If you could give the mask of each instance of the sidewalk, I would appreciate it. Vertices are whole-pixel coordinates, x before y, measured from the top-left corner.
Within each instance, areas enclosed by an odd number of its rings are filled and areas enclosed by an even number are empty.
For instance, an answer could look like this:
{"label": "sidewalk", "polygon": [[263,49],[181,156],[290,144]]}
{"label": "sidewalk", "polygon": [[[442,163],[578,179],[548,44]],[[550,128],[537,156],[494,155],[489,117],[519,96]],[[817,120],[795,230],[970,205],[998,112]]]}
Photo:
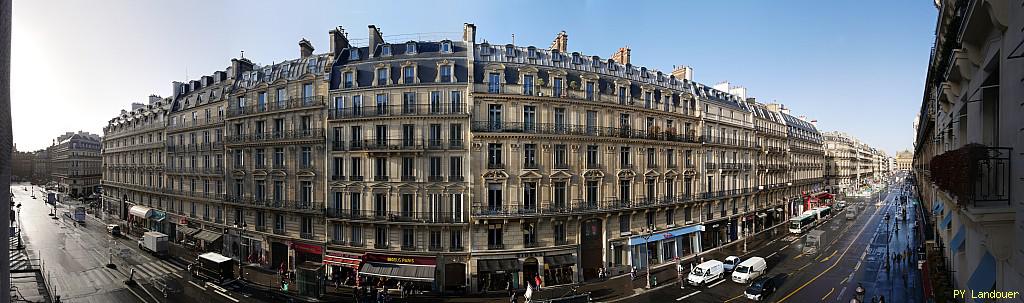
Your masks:
{"label": "sidewalk", "polygon": [[[631,281],[628,274],[611,277],[606,281],[579,285],[578,292],[591,292],[591,300],[599,302],[613,302],[627,300],[637,295],[651,291],[647,289],[646,270],[638,269],[636,279]],[[771,230],[776,230],[776,236],[786,235],[785,226],[787,222],[783,222],[755,234],[748,236],[746,243],[748,252],[743,252],[743,239],[736,240],[719,247],[680,259],[685,264],[701,257],[707,260],[722,260],[729,256],[738,256],[743,257],[749,254],[756,248],[764,245],[773,240]],[[657,286],[652,284],[652,288],[664,287],[677,282],[676,262],[670,262],[654,265],[651,269],[651,274],[657,282]],[[557,296],[543,296],[540,298],[555,298],[566,293],[565,289]],[[540,294],[559,290],[543,288]]]}

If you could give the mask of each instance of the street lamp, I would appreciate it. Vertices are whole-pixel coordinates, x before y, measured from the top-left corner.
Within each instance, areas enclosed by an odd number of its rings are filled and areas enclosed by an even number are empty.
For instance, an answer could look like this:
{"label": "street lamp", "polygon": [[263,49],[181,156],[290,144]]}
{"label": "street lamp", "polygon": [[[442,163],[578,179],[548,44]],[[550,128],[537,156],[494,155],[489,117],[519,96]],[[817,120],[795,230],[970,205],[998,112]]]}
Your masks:
{"label": "street lamp", "polygon": [[646,288],[649,289],[653,286],[651,284],[650,267],[651,269],[650,259],[649,244],[650,246],[649,240],[653,235],[657,228],[653,225],[648,225],[643,231],[642,237],[644,240],[645,260],[647,281]]}
{"label": "street lamp", "polygon": [[[241,242],[245,240],[244,239],[243,233],[247,225],[244,221],[239,224],[237,223],[232,226],[238,230],[238,238],[239,246],[242,246]],[[239,277],[241,280],[244,276],[243,271],[243,262],[245,261],[245,257],[239,255],[239,262],[238,267]],[[238,250],[241,252],[241,249]]]}

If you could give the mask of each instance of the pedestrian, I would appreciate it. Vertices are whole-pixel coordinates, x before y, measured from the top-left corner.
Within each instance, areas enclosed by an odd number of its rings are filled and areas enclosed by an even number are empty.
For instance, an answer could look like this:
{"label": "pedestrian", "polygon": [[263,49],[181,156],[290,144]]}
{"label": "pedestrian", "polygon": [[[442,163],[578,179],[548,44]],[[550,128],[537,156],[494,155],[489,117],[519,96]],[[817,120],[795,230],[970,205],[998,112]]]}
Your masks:
{"label": "pedestrian", "polygon": [[631,266],[630,276],[631,280],[635,280],[636,276],[636,268],[635,266]]}

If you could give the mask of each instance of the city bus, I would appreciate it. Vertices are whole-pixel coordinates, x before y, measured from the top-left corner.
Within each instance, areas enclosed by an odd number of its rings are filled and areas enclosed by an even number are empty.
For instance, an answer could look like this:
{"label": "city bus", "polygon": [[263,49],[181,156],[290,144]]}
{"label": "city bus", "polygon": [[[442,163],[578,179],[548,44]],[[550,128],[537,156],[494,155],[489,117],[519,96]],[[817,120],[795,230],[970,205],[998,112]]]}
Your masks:
{"label": "city bus", "polygon": [[818,221],[819,220],[824,220],[828,218],[832,215],[832,208],[827,206],[824,206],[813,210],[817,216]]}
{"label": "city bus", "polygon": [[813,228],[817,220],[817,216],[813,210],[812,210],[790,220],[789,231],[792,233],[799,234],[809,230]]}

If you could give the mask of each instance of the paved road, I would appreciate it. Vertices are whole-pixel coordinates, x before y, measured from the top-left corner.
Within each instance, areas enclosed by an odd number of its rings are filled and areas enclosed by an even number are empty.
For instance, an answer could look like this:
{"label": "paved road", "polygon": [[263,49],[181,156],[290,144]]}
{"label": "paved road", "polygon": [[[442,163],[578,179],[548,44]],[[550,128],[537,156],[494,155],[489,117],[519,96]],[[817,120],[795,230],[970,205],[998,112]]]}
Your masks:
{"label": "paved road", "polygon": [[[768,275],[784,274],[785,278],[777,293],[768,297],[767,301],[782,302],[850,302],[857,282],[870,277],[870,272],[865,274],[867,268],[874,268],[876,273],[880,261],[872,261],[868,259],[879,256],[879,247],[884,248],[888,234],[885,229],[884,213],[897,207],[883,201],[894,201],[896,196],[883,189],[884,200],[875,196],[868,198],[847,198],[850,208],[856,207],[860,213],[852,220],[847,220],[844,213],[840,212],[830,220],[819,225],[818,229],[825,231],[823,247],[813,254],[803,254],[803,237],[784,233],[779,234],[776,240],[755,248],[742,257],[758,256],[765,257],[768,263]],[[729,302],[748,301],[742,296],[745,286],[726,279],[704,288],[686,286],[682,288],[677,284],[654,290],[643,296],[635,298],[638,302]]]}
{"label": "paved road", "polygon": [[[262,302],[253,298],[243,289],[219,291],[214,291],[202,282],[188,283],[191,279],[185,269],[186,265],[177,263],[172,260],[162,260],[140,250],[135,242],[129,239],[109,237],[104,224],[90,216],[83,226],[59,215],[70,208],[62,204],[57,205],[58,220],[49,215],[54,208],[45,202],[45,195],[39,187],[33,187],[25,183],[11,185],[16,201],[22,204],[20,217],[23,221],[23,234],[27,249],[33,256],[41,259],[49,276],[48,284],[66,302]],[[166,277],[181,286],[180,291],[165,298],[150,282],[155,277]],[[123,284],[134,268],[134,278],[141,285],[130,287]],[[113,269],[106,267],[112,261],[117,266]]]}

